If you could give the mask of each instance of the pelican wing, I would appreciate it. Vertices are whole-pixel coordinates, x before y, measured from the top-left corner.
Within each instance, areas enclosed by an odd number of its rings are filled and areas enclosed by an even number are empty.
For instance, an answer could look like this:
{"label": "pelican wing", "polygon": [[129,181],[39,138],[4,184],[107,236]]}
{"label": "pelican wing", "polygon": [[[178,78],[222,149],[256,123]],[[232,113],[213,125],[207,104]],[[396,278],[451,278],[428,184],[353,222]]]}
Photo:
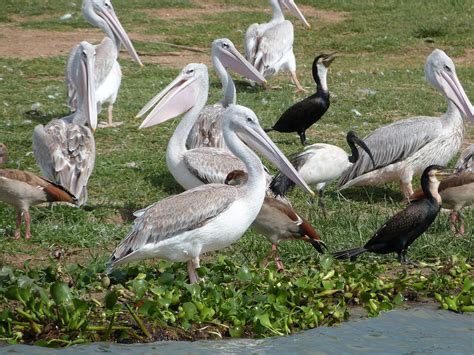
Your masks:
{"label": "pelican wing", "polygon": [[245,36],[245,44],[244,42],[245,50],[245,56],[248,61],[253,65],[254,65],[254,63],[260,39],[259,27],[260,25],[256,23],[253,23],[247,30]]}
{"label": "pelican wing", "polygon": [[96,52],[96,57],[94,69],[95,77],[96,88],[100,87],[103,83],[111,71],[118,55],[117,50],[113,42],[109,37],[105,37],[100,44],[95,46]]}
{"label": "pelican wing", "polygon": [[226,109],[220,104],[215,104],[204,107],[189,134],[186,146],[190,149],[204,147],[226,148],[227,147],[224,141],[222,130],[222,117]]}
{"label": "pelican wing", "polygon": [[414,154],[437,137],[441,128],[439,120],[427,117],[421,117],[399,121],[377,129],[363,140],[372,152],[376,167],[375,169],[367,153],[359,147],[359,159],[342,176],[339,182],[339,186],[342,186],[353,179],[376,169],[382,168],[401,161]]}
{"label": "pelican wing", "polygon": [[294,40],[293,25],[288,21],[284,21],[272,26],[265,31],[260,39],[254,65],[264,76],[275,74],[277,63],[284,58],[287,53],[292,50]]}
{"label": "pelican wing", "polygon": [[93,135],[89,128],[62,120],[53,120],[45,128],[41,125],[36,126],[33,135],[33,148],[36,160],[43,173],[46,178],[62,186],[74,195],[78,197],[78,204],[81,205],[87,200],[87,191],[86,186],[93,169],[95,161],[95,143]]}
{"label": "pelican wing", "polygon": [[236,187],[232,186],[215,184],[201,186],[184,192],[178,195],[174,195],[164,199],[152,205],[141,211],[134,223],[132,230],[124,240],[120,243],[112,254],[109,264],[112,268],[121,263],[122,259],[127,257],[136,251],[148,245],[154,245],[160,242],[176,236],[182,233],[194,230],[210,222],[216,217],[227,209],[238,197],[238,191]]}
{"label": "pelican wing", "polygon": [[246,171],[245,165],[242,161],[225,150],[214,148],[198,148],[186,152],[183,157],[184,163],[191,172],[205,184],[212,183],[224,183],[227,176],[232,170],[239,170]]}

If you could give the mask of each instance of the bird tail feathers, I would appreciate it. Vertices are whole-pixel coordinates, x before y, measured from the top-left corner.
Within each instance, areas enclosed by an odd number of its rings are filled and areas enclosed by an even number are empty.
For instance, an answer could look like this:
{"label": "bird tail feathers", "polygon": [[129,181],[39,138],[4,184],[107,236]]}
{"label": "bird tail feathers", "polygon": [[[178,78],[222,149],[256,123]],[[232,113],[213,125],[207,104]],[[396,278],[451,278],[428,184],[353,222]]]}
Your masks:
{"label": "bird tail feathers", "polygon": [[364,247],[359,247],[357,248],[349,249],[336,252],[332,253],[333,257],[337,259],[345,259],[354,258],[363,253],[367,251]]}

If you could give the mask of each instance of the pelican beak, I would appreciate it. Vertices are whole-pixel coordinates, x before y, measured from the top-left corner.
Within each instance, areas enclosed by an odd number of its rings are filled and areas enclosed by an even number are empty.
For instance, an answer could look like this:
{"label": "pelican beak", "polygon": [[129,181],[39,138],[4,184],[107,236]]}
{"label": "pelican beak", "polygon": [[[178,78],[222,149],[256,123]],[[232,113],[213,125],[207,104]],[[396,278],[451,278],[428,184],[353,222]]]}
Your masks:
{"label": "pelican beak", "polygon": [[314,193],[306,183],[300,176],[293,166],[279,149],[262,129],[259,124],[254,124],[252,125],[247,125],[241,136],[238,131],[237,133],[240,138],[249,146],[260,153],[272,163],[285,175],[303,188],[314,197]]}
{"label": "pelican beak", "polygon": [[306,28],[311,28],[310,24],[309,24],[300,10],[295,3],[294,0],[283,0],[283,3],[286,8],[305,25]]}
{"label": "pelican beak", "polygon": [[455,104],[464,116],[470,119],[471,122],[474,123],[474,109],[461,84],[454,71],[440,70],[441,77],[445,80],[440,80],[441,87],[446,97],[455,103]]}
{"label": "pelican beak", "polygon": [[123,27],[120,22],[112,6],[102,6],[97,14],[106,22],[114,34],[120,41],[124,46],[133,59],[141,66],[143,65],[128,35]]}
{"label": "pelican beak", "polygon": [[95,132],[97,125],[97,108],[95,90],[94,68],[95,62],[95,51],[93,46],[86,42],[81,42],[82,51],[78,54],[81,56],[79,70],[79,74],[78,93],[80,97],[83,97],[83,108],[86,119],[91,130]]}
{"label": "pelican beak", "polygon": [[196,80],[198,76],[189,77],[185,75],[186,71],[186,67],[177,78],[147,103],[140,111],[137,115],[137,117],[143,116],[151,107],[155,106],[153,109],[144,120],[139,127],[139,129],[153,126],[161,123],[178,116],[183,113],[186,112],[193,107],[197,99],[199,91],[199,86]]}
{"label": "pelican beak", "polygon": [[372,154],[370,150],[363,140],[354,135],[353,139],[354,143],[355,143],[365,151],[369,156],[373,164],[374,170],[376,167],[376,165]]}
{"label": "pelican beak", "polygon": [[231,68],[239,74],[260,84],[266,83],[266,81],[262,74],[242,56],[231,42],[229,40],[229,44],[228,48],[224,48],[219,45],[218,52],[218,57],[221,62],[225,68]]}
{"label": "pelican beak", "polygon": [[322,64],[327,68],[329,67],[332,62],[336,57],[336,53],[338,52],[332,52],[332,53],[324,55],[322,60]]}

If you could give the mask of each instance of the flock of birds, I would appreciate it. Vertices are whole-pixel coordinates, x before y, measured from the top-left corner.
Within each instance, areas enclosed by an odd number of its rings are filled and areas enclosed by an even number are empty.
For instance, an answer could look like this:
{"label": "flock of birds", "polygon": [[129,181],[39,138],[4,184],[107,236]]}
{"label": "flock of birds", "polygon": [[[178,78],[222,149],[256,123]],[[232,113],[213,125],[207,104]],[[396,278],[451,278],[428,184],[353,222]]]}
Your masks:
{"label": "flock of birds", "polygon": [[[254,112],[250,109],[236,104],[236,89],[229,68],[263,87],[268,87],[266,79],[282,70],[288,70],[298,91],[304,91],[296,76],[296,62],[293,50],[293,25],[282,14],[285,7],[309,28],[310,26],[293,0],[269,0],[273,10],[271,22],[251,25],[245,35],[245,58],[229,39],[218,39],[212,43],[212,63],[222,84],[223,98],[217,103],[206,106],[209,87],[208,68],[203,64],[189,63],[174,80],[143,107],[138,116],[145,117],[139,128],[150,127],[184,114],[168,143],[166,160],[170,173],[186,191],[159,201],[135,213],[136,219],[131,231],[112,253],[107,271],[128,262],[150,258],[161,258],[173,261],[186,261],[190,282],[200,281],[196,269],[203,253],[224,248],[235,242],[251,227],[266,236],[272,242],[272,253],[279,271],[283,269],[277,248],[279,242],[290,239],[308,240],[321,254],[327,247],[309,222],[293,209],[285,195],[296,184],[314,196],[310,186],[315,186],[320,196],[319,203],[324,212],[323,192],[326,184],[340,177],[339,187],[366,186],[398,180],[406,200],[416,200],[388,220],[363,247],[332,253],[337,258],[353,258],[364,252],[386,253],[397,252],[400,262],[407,262],[406,250],[433,222],[442,206],[453,210],[452,221],[455,232],[464,233],[464,226],[459,211],[474,200],[473,144],[461,155],[456,173],[447,173],[446,165],[460,149],[464,138],[464,118],[474,123],[474,110],[457,77],[453,61],[441,50],[435,50],[428,56],[425,67],[426,79],[447,98],[448,111],[440,117],[417,117],[406,119],[381,127],[361,140],[353,131],[346,134],[351,154],[336,146],[320,143],[308,146],[290,162],[268,136],[265,131],[296,132],[304,146],[308,143],[304,132],[329,109],[328,68],[335,58],[335,53],[317,55],[311,70],[317,87],[315,93],[287,109],[271,128],[262,129]],[[66,79],[70,115],[35,127],[33,134],[33,152],[44,177],[13,169],[0,169],[0,199],[17,208],[16,240],[19,236],[23,216],[26,224],[25,238],[31,238],[29,206],[44,202],[63,201],[81,206],[87,202],[87,184],[95,165],[95,148],[94,133],[97,128],[117,126],[121,122],[113,122],[113,105],[116,100],[122,77],[118,56],[122,44],[138,64],[142,63],[109,0],[83,0],[82,10],[86,21],[104,31],[106,36],[100,44],[94,45],[84,41],[74,47],[67,62]],[[281,171],[272,178],[255,152],[259,152]],[[106,102],[108,106],[108,121],[98,125],[97,116]],[[412,177],[421,175],[421,191],[413,192]],[[0,144],[0,164],[7,161],[7,148]]]}

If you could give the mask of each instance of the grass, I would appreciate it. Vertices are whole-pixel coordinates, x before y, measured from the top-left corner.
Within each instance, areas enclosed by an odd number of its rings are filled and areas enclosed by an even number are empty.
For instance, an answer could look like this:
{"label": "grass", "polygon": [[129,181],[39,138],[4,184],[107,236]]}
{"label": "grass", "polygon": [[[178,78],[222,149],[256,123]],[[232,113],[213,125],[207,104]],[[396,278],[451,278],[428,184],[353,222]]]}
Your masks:
{"label": "grass", "polygon": [[[314,28],[308,31],[295,21],[295,51],[300,79],[305,87],[314,87],[309,68],[316,53],[338,50],[339,56],[332,65],[328,79],[332,100],[331,107],[322,120],[306,133],[310,142],[325,142],[345,147],[344,136],[349,129],[355,129],[362,137],[381,125],[413,115],[439,115],[446,110],[445,100],[423,79],[423,67],[426,56],[435,48],[442,48],[455,60],[459,77],[468,96],[474,94],[474,70],[472,51],[474,40],[470,14],[474,9],[471,1],[378,1],[333,0],[315,4],[311,0],[298,2],[330,13],[345,12],[341,22],[308,17]],[[92,260],[103,265],[114,247],[131,228],[130,213],[181,190],[167,170],[164,154],[168,140],[178,121],[138,132],[139,121],[134,116],[146,102],[173,79],[180,69],[147,62],[142,70],[125,55],[120,58],[123,74],[122,85],[115,108],[115,119],[126,123],[118,129],[99,129],[96,133],[97,155],[95,168],[89,183],[89,200],[87,208],[77,209],[61,206],[31,208],[33,241],[12,241],[15,220],[13,208],[0,203],[0,235],[3,235],[0,266],[22,267],[23,262],[29,259],[29,268],[50,263],[49,255],[60,247],[66,255],[74,255],[74,262],[86,264]],[[8,145],[11,160],[6,166],[40,173],[32,154],[31,137],[34,125],[67,115],[64,78],[65,56],[30,59],[32,60],[0,58],[0,141]],[[144,35],[161,35],[164,41],[207,48],[214,38],[228,37],[242,50],[243,32],[251,23],[268,19],[267,3],[263,1],[215,1],[220,4],[253,8],[253,12],[234,11],[197,16],[190,21],[161,19],[149,12],[147,8],[198,7],[193,1],[115,1],[113,6],[127,31]],[[403,208],[397,183],[378,187],[350,189],[338,195],[333,185],[328,188],[326,203],[331,215],[324,219],[313,206],[308,205],[306,195],[296,189],[290,196],[295,208],[310,220],[332,251],[363,244],[386,219]],[[0,15],[0,25],[49,31],[71,31],[90,27],[79,15],[79,7],[71,8],[71,1],[6,0]],[[409,256],[416,260],[448,259],[455,254],[472,260],[472,229],[474,213],[470,208],[463,213],[468,233],[463,238],[450,233],[447,214],[442,213],[428,231],[411,246]],[[303,97],[294,93],[287,72],[272,79],[272,84],[282,85],[282,90],[264,91],[252,88],[244,81],[237,81],[238,102],[253,109],[261,119],[262,126],[270,126],[289,105]],[[241,240],[227,249],[211,254],[203,263],[213,265],[216,255],[223,255],[233,263],[251,267],[258,265],[270,249],[270,244],[262,237],[249,230]],[[281,246],[281,254],[289,275],[304,267],[307,258],[317,258],[311,246],[302,242],[289,242]],[[287,155],[301,151],[298,136],[271,133],[271,137]],[[177,51],[142,39],[137,47],[144,52]],[[212,72],[209,102],[218,101],[222,94],[216,77]],[[75,12],[71,22],[61,22],[58,17],[67,12]],[[474,136],[473,126],[466,126],[466,140],[472,143]],[[392,262],[392,256],[368,258],[383,263]],[[27,113],[35,102],[42,104],[37,114]],[[173,269],[184,276],[186,268],[182,265]],[[351,109],[357,109],[363,116],[355,118]],[[364,89],[374,90],[374,95],[363,94]]]}

